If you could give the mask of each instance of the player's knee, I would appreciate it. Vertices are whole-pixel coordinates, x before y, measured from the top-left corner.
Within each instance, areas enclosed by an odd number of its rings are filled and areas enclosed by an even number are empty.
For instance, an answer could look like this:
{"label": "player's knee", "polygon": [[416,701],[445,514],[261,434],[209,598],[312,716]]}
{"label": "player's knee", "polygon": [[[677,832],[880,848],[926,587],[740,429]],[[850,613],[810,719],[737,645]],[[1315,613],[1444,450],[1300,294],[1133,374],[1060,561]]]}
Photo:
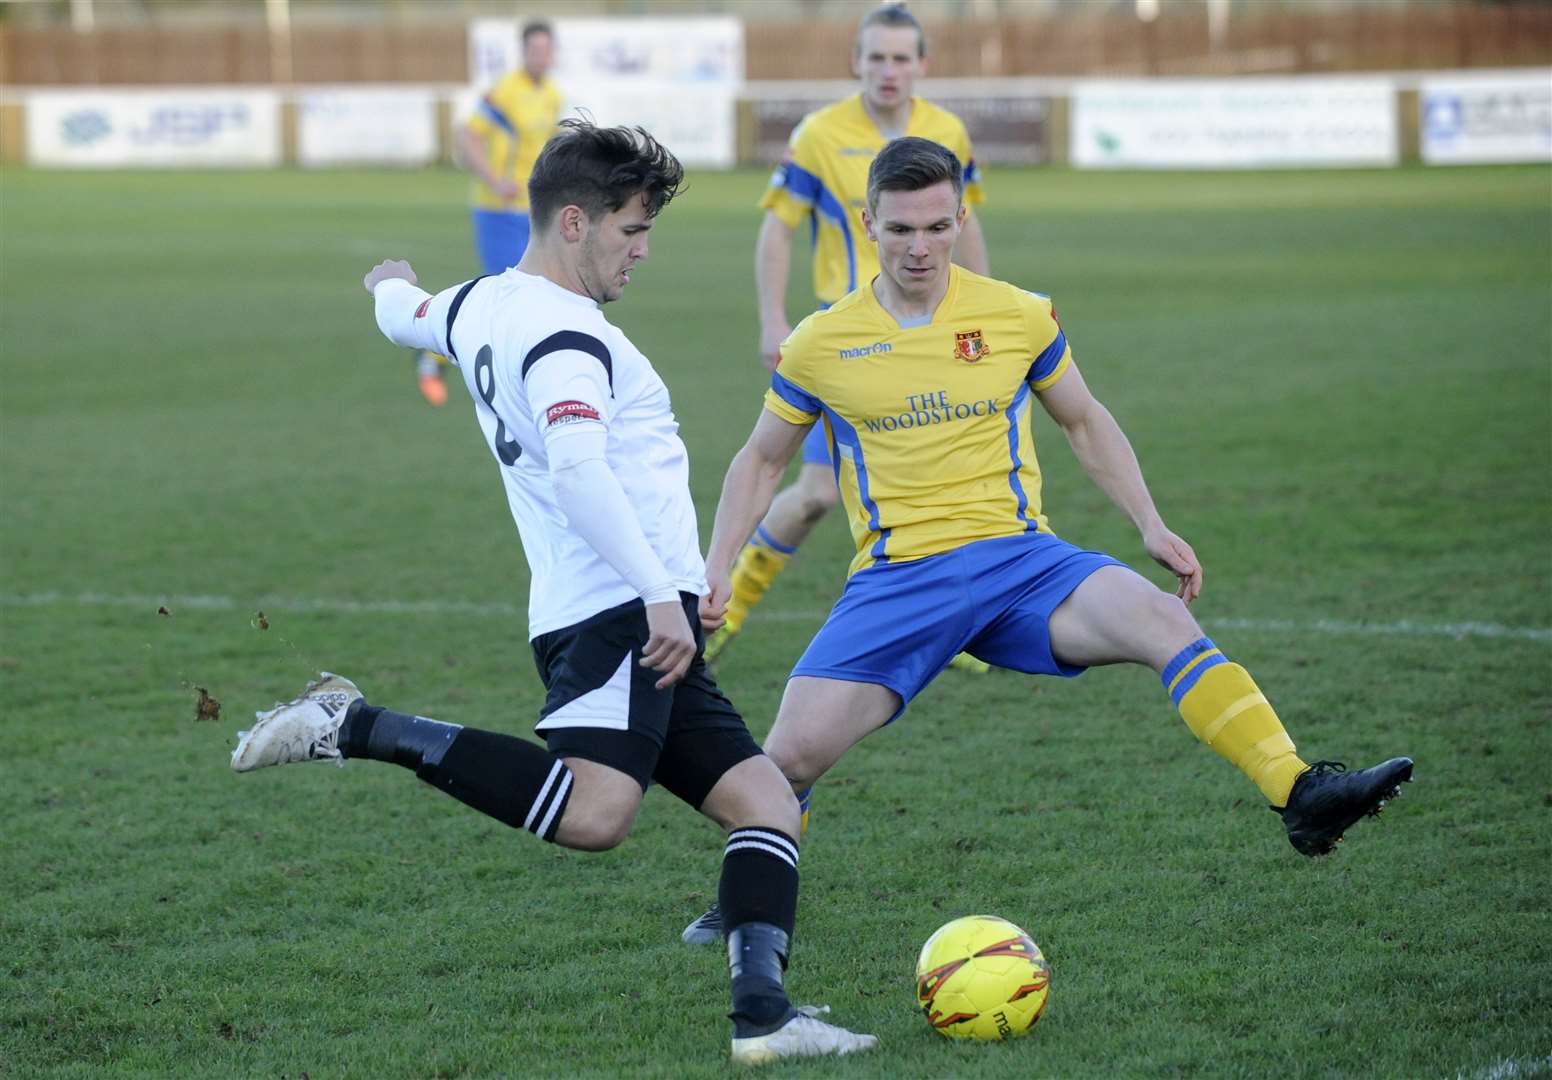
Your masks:
{"label": "player's knee", "polygon": [[573,791],[556,835],[556,841],[566,847],[588,851],[605,851],[618,846],[630,832],[641,800],[641,790],[632,783],[628,786],[592,784],[584,786],[579,783],[578,789]]}
{"label": "player's knee", "polygon": [[789,784],[778,767],[765,754],[746,759],[725,774],[700,809],[726,830],[748,827],[768,827],[796,836],[800,826],[801,810]]}
{"label": "player's knee", "polygon": [[805,788],[816,782],[824,770],[816,750],[806,748],[803,740],[789,737],[768,740],[764,748],[766,753],[786,780],[789,790]]}
{"label": "player's knee", "polygon": [[1185,636],[1192,640],[1201,635],[1201,630],[1184,601],[1176,595],[1155,589],[1149,601],[1149,614],[1161,633],[1170,637]]}
{"label": "player's knee", "polygon": [[797,488],[800,498],[800,512],[806,524],[815,524],[839,503],[840,496],[832,474],[827,470],[805,470],[801,477]]}
{"label": "player's knee", "polygon": [[568,807],[568,815],[557,835],[557,841],[564,846],[579,850],[598,852],[609,850],[619,845],[629,833],[634,820],[634,812],[626,814],[597,811],[582,814],[574,822]]}

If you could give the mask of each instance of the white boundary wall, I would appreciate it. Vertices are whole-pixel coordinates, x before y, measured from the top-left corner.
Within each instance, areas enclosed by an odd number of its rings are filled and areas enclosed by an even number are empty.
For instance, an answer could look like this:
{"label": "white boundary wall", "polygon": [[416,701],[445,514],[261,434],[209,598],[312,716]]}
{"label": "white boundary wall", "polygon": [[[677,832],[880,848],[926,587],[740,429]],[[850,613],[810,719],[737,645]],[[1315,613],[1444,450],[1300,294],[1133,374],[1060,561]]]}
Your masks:
{"label": "white boundary wall", "polygon": [[[1552,69],[1506,69],[1493,71],[1396,73],[1349,77],[1121,80],[924,80],[919,91],[930,99],[1070,100],[1064,150],[1079,168],[1233,168],[1392,165],[1400,159],[1402,91],[1416,91],[1421,159],[1428,164],[1552,162]],[[372,164],[420,166],[449,156],[437,118],[444,108],[463,116],[478,97],[476,87],[443,84],[397,86],[0,88],[0,104],[24,106],[26,163],[57,168],[168,167],[275,167],[291,156],[303,167]],[[850,79],[819,83],[745,82],[724,68],[710,87],[693,80],[694,63],[655,83],[654,97],[621,87],[588,91],[580,100],[602,123],[639,122],[653,130],[692,167],[726,168],[737,161],[736,104],[838,99],[857,90]],[[294,110],[294,145],[285,147],[283,111]],[[581,29],[573,29],[573,49],[587,40]],[[742,59],[726,40],[717,49]]]}
{"label": "white boundary wall", "polygon": [[306,88],[296,93],[297,119],[296,163],[306,167],[372,164],[423,166],[435,162],[440,155],[437,109],[440,94],[433,88],[421,86],[339,86]]}

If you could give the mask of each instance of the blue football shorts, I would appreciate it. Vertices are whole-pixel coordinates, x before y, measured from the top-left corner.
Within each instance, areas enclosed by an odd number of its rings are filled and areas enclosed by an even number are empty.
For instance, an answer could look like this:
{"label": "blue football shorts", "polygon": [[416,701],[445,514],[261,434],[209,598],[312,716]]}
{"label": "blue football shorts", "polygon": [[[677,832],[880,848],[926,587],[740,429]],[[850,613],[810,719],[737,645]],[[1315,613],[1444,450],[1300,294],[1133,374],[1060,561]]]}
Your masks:
{"label": "blue football shorts", "polygon": [[1075,547],[1049,533],[1028,532],[1014,536],[978,541],[944,553],[908,562],[878,565],[853,573],[829,616],[792,671],[792,675],[881,684],[896,692],[903,701],[892,722],[959,652],[966,652],[992,665],[1027,673],[1073,677],[1087,669],[1058,661],[1052,653],[1048,626],[1051,613],[1091,574],[1104,566],[1125,565],[1108,555]]}
{"label": "blue football shorts", "polygon": [[492,210],[475,209],[471,211],[476,247],[483,274],[488,275],[500,274],[520,261],[528,243],[530,231],[529,213]]}

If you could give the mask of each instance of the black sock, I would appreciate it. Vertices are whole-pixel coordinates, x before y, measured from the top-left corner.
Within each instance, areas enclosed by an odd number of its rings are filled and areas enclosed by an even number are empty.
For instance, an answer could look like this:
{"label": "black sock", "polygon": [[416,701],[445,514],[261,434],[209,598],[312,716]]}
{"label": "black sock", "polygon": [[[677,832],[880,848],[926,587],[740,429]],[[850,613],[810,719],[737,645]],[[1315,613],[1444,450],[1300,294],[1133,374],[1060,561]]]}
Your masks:
{"label": "black sock", "polygon": [[782,984],[798,895],[797,843],[778,829],[742,828],[728,834],[718,900],[728,941],[735,1038],[767,1033],[784,1023],[793,1010]]}
{"label": "black sock", "polygon": [[397,713],[359,701],[353,704],[340,730],[339,745],[343,757],[388,761],[413,770],[420,778],[474,808],[514,828],[523,828],[548,841],[553,841],[572,789],[572,774],[562,761],[544,748],[513,736]]}

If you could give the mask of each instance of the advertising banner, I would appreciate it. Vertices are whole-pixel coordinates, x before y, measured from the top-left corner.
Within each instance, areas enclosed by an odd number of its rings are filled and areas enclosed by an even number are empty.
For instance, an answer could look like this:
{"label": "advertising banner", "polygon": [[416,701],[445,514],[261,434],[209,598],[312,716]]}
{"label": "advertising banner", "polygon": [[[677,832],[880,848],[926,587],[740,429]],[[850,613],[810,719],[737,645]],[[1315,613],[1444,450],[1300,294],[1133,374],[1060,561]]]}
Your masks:
{"label": "advertising banner", "polygon": [[1426,79],[1421,83],[1419,97],[1422,159],[1429,164],[1552,162],[1552,70],[1463,74]]}
{"label": "advertising banner", "polygon": [[28,164],[50,167],[149,167],[274,166],[280,163],[279,95],[272,90],[171,88],[33,92],[26,97]]}
{"label": "advertising banner", "polygon": [[1215,169],[1290,167],[1379,167],[1396,165],[1400,155],[1394,86],[1385,78],[1256,78],[1230,80],[1180,79],[1075,82],[1071,108],[1071,161],[1076,167]]}
{"label": "advertising banner", "polygon": [[428,88],[413,88],[349,89],[320,88],[304,90],[298,96],[297,159],[302,166],[373,164],[420,166],[437,160],[436,94]]}
{"label": "advertising banner", "polygon": [[[729,17],[671,18],[557,19],[552,22],[555,40],[555,78],[572,110],[584,110],[596,123],[641,125],[663,142],[688,166],[731,168],[736,157],[736,99],[743,82],[743,34],[741,21]],[[473,20],[469,33],[471,80],[483,88],[520,64],[519,22],[505,20]]]}

